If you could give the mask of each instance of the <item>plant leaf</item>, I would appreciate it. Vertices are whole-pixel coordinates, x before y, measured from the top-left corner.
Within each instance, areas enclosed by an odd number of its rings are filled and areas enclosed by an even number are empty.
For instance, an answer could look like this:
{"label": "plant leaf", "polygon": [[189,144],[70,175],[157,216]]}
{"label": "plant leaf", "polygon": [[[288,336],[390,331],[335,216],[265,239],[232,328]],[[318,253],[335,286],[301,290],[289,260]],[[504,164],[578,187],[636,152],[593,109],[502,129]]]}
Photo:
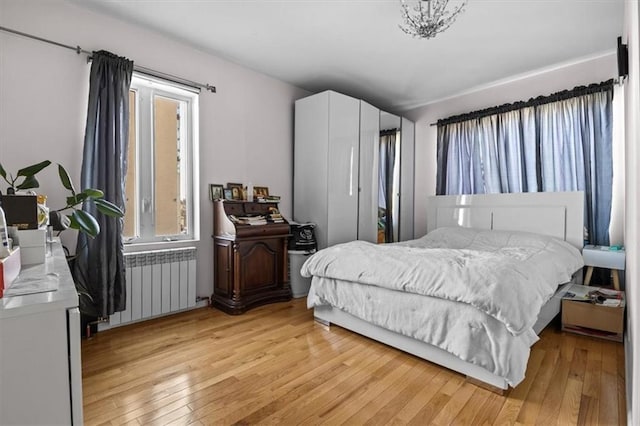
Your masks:
{"label": "plant leaf", "polygon": [[75,194],[66,198],[67,205],[65,209],[77,206],[77,205],[81,204],[86,200],[88,199],[87,195],[83,193],[78,193],[80,194]]}
{"label": "plant leaf", "polygon": [[98,235],[100,231],[100,227],[96,219],[91,215],[81,210],[75,210],[71,216],[72,219],[70,227],[78,230],[88,235],[89,237],[94,238]]}
{"label": "plant leaf", "polygon": [[41,170],[45,168],[51,164],[51,161],[47,160],[44,161],[33,165],[32,165],[22,169],[18,170],[17,176],[21,176],[28,177],[33,176],[40,172]]}
{"label": "plant leaf", "polygon": [[79,202],[76,195],[71,195],[73,196],[66,197],[66,202],[68,207],[74,206],[77,204],[79,204]]}
{"label": "plant leaf", "polygon": [[83,189],[82,194],[86,195],[86,198],[95,199],[100,199],[104,197],[104,195],[103,191],[96,189],[92,188],[88,188],[84,190]]}
{"label": "plant leaf", "polygon": [[28,189],[37,188],[39,187],[39,183],[37,179],[32,175],[30,175],[25,177],[22,183],[16,186],[17,189],[22,190]]}
{"label": "plant leaf", "polygon": [[89,198],[86,193],[79,193],[75,195],[76,200],[76,204],[79,204],[85,201]]}
{"label": "plant leaf", "polygon": [[64,187],[75,195],[75,190],[72,182],[67,171],[66,170],[62,165],[58,164],[58,173],[61,181]]}
{"label": "plant leaf", "polygon": [[123,217],[124,213],[119,207],[112,203],[104,199],[95,199],[94,202],[98,210],[102,213],[110,217]]}
{"label": "plant leaf", "polygon": [[6,180],[6,172],[1,163],[0,165],[0,176]]}
{"label": "plant leaf", "polygon": [[69,224],[68,228],[75,229],[77,230],[80,229],[79,225],[72,214],[70,214],[66,216],[69,220]]}

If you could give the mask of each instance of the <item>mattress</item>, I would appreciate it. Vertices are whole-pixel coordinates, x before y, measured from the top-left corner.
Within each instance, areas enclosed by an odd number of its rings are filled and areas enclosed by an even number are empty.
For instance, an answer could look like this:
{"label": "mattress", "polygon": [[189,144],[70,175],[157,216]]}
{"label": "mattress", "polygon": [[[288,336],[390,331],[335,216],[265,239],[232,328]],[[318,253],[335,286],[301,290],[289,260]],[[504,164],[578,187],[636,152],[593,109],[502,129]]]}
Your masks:
{"label": "mattress", "polygon": [[[470,230],[466,228],[437,230],[425,237],[400,244],[379,246],[361,242],[353,242],[323,250],[321,256],[314,255],[303,266],[302,273],[313,276],[308,302],[309,307],[330,305],[377,326],[435,346],[467,362],[479,366],[496,375],[505,378],[509,385],[516,386],[524,377],[530,347],[538,338],[536,334],[538,315],[553,297],[560,283],[569,281],[573,272],[581,268],[582,259],[578,250],[561,241],[524,233]],[[499,258],[507,258],[499,267],[492,264]]]}

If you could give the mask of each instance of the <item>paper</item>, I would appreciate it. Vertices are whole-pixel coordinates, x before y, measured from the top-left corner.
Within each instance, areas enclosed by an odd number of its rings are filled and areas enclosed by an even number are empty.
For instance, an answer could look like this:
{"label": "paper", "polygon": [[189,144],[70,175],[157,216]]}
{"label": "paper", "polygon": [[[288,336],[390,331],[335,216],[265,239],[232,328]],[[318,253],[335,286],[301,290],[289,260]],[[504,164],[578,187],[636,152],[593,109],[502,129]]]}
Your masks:
{"label": "paper", "polygon": [[597,288],[597,292],[598,291],[603,294],[610,296],[616,296],[616,297],[620,295],[620,291],[611,289],[603,288]]}
{"label": "paper", "polygon": [[577,285],[572,285],[568,290],[563,297],[563,299],[578,300],[589,301],[590,299],[588,293],[595,289],[592,287]]}
{"label": "paper", "polygon": [[606,288],[577,285],[572,285],[563,296],[562,298],[574,301],[595,303],[599,305],[613,307],[624,306],[623,292]]}

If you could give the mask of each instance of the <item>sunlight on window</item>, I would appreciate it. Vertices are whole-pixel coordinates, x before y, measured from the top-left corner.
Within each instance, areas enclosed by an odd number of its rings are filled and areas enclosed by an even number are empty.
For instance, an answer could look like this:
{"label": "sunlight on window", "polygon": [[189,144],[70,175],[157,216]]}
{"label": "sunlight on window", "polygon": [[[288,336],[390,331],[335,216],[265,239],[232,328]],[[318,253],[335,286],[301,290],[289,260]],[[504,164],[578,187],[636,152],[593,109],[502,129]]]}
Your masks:
{"label": "sunlight on window", "polygon": [[194,145],[197,132],[195,128],[198,94],[157,79],[134,74],[130,94],[130,129],[129,136],[128,169],[126,180],[126,208],[124,235],[126,241],[137,243],[193,238],[194,216],[193,182],[194,178]]}

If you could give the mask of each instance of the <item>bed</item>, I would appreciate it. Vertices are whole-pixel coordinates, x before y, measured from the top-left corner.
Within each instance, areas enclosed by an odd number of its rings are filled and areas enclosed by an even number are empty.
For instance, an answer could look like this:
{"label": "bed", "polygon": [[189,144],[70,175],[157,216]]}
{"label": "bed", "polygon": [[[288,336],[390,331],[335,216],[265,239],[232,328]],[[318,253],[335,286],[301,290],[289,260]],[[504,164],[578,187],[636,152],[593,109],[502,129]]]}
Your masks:
{"label": "bed", "polygon": [[499,391],[514,387],[523,380],[531,346],[538,340],[537,334],[559,313],[561,297],[568,282],[581,282],[583,217],[583,192],[558,193],[506,194],[429,197],[428,201],[427,236],[406,242],[380,245],[356,241],[322,250],[308,260],[302,268],[302,274],[313,277],[307,303],[319,323],[337,325],[466,375],[474,383]]}

